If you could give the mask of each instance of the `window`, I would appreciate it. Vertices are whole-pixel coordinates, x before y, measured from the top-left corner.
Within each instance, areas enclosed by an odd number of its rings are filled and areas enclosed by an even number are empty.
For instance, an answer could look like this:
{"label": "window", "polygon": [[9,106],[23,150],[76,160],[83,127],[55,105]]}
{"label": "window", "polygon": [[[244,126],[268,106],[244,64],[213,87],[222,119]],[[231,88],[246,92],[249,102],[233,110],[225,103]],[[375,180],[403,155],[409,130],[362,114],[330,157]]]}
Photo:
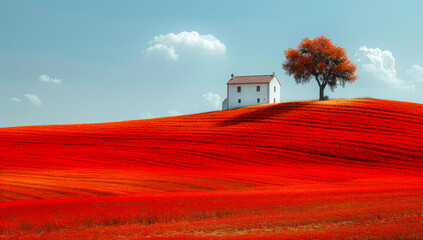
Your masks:
{"label": "window", "polygon": [[276,92],[276,86],[274,86],[274,92]]}
{"label": "window", "polygon": [[241,86],[238,86],[237,88],[237,92],[240,93],[241,91]]}
{"label": "window", "polygon": [[260,86],[256,86],[256,91],[259,92],[260,92]]}
{"label": "window", "polygon": [[238,99],[238,103],[241,103],[241,99]]}
{"label": "window", "polygon": [[260,103],[260,98],[257,98],[257,103]]}

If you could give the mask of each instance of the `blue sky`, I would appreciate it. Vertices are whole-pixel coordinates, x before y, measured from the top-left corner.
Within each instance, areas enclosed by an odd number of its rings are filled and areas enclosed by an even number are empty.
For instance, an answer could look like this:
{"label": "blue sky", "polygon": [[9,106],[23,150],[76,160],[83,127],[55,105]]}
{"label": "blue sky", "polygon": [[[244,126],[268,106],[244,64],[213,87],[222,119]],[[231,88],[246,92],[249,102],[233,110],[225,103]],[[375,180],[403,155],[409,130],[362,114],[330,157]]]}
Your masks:
{"label": "blue sky", "polygon": [[355,83],[331,92],[326,88],[326,94],[331,98],[371,97],[423,103],[423,27],[423,1],[199,1],[10,1],[0,0],[0,127],[28,125],[84,123],[128,120],[220,110],[220,103],[226,96],[226,84],[232,72],[236,75],[269,74],[275,72],[282,84],[281,101],[288,101],[318,98],[318,86],[313,81],[306,85],[296,85],[292,77],[287,76],[280,66],[284,59],[283,50],[297,46],[303,37],[313,38],[321,35],[325,35],[347,50],[352,61],[357,64],[360,79]]}

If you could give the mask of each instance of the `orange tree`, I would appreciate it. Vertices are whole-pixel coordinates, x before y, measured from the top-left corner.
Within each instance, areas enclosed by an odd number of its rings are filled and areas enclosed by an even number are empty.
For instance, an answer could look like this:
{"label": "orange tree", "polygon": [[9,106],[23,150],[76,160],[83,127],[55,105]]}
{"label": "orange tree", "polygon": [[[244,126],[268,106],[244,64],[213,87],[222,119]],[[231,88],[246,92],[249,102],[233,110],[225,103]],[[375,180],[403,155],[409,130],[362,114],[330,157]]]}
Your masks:
{"label": "orange tree", "polygon": [[283,64],[283,68],[289,75],[293,75],[296,82],[299,83],[308,83],[314,76],[320,88],[319,100],[325,100],[324,91],[325,88],[328,84],[332,91],[340,84],[343,88],[347,82],[351,83],[358,79],[358,77],[355,73],[357,66],[349,60],[346,50],[332,43],[331,39],[324,36],[320,36],[312,40],[308,39],[307,37],[303,39],[296,49],[290,48],[284,51],[286,60]]}

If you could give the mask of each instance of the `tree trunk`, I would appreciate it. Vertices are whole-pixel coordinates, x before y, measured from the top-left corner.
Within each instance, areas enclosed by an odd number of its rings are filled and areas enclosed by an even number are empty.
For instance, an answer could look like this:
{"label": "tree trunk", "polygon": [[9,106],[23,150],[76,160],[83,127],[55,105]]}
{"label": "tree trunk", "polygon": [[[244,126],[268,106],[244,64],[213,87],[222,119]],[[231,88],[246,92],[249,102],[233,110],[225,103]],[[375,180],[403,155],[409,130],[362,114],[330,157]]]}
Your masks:
{"label": "tree trunk", "polygon": [[324,92],[324,88],[326,88],[322,85],[321,87],[320,85],[320,89],[319,100],[325,100]]}

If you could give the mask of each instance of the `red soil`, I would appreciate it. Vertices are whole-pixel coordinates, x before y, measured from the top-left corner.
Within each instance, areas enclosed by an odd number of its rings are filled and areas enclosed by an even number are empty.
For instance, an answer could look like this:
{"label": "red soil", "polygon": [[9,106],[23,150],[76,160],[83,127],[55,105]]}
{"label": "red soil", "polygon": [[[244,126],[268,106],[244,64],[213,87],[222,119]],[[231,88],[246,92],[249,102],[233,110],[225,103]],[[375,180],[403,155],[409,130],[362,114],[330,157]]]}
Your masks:
{"label": "red soil", "polygon": [[423,104],[367,99],[342,100],[294,102],[175,117],[101,124],[63,125],[0,128],[0,238],[93,238],[185,238],[284,239],[301,238],[324,239],[400,238],[423,239]]}

